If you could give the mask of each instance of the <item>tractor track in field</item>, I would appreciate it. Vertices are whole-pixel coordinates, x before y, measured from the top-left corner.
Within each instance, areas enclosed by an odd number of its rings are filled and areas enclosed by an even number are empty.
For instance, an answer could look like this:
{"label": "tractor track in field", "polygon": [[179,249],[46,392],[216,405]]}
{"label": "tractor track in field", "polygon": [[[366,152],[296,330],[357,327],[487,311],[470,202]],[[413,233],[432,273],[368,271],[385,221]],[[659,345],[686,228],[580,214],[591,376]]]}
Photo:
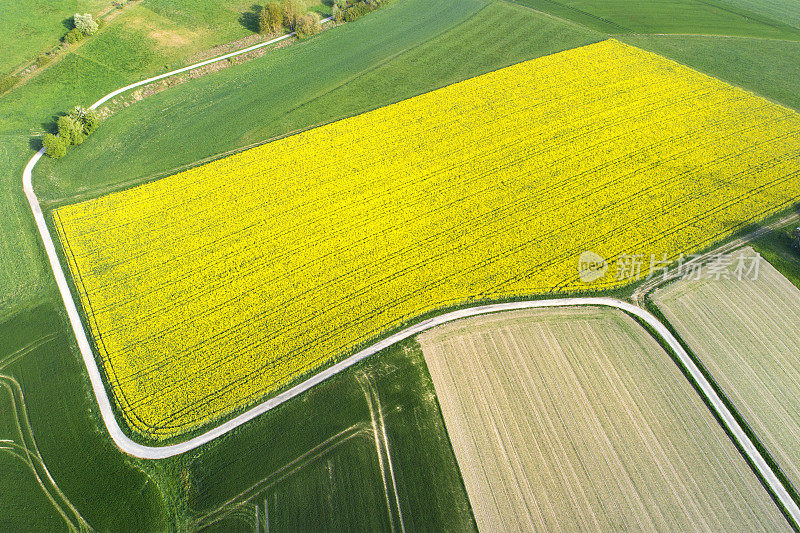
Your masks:
{"label": "tractor track in field", "polygon": [[[144,459],[163,459],[190,451],[232,430],[374,354],[396,343],[439,325],[466,317],[511,310],[551,307],[596,306],[617,308],[647,324],[662,344],[671,350],[680,366],[695,383],[708,405],[713,410],[795,527],[800,526],[800,508],[770,467],[760,452],[678,340],[671,333],[656,317],[638,305],[607,297],[580,297],[498,303],[456,310],[427,319],[394,334],[320,372],[297,385],[265,401],[230,420],[183,442],[162,446],[148,446],[135,442],[123,432],[117,421],[79,313],[71,292],[40,204],[32,185],[32,170],[44,153],[43,147],[30,159],[23,172],[23,187],[32,212],[82,356],[105,426],[116,445],[127,454]],[[89,107],[94,109],[119,94],[164,78],[243,54],[294,36],[290,34],[130,84],[109,93]],[[727,247],[735,247],[781,223],[785,224],[798,218],[796,213],[709,253],[718,253]],[[644,295],[662,281],[658,279],[656,284],[646,283],[634,293],[633,299],[637,304],[643,301]]]}

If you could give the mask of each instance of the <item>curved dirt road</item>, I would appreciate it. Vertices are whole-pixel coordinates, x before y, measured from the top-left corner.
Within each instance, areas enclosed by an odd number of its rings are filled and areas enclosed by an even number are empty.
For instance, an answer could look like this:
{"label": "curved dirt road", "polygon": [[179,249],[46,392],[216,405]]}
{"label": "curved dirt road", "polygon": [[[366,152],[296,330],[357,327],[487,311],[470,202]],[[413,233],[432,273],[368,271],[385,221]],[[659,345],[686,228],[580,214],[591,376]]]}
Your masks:
{"label": "curved dirt road", "polygon": [[[180,443],[164,446],[145,446],[134,441],[125,435],[118,424],[87,337],[39,203],[32,186],[32,171],[44,152],[43,148],[31,158],[23,171],[23,187],[41,237],[94,391],[106,428],[117,446],[127,454],[146,459],[163,459],[194,449],[228,432],[307,390],[317,384],[391,345],[441,324],[470,316],[509,310],[569,306],[605,306],[620,309],[644,321],[677,356],[681,365],[698,385],[705,398],[759,473],[764,482],[796,525],[800,524],[800,509],[742,428],[677,340],[655,316],[638,306],[612,298],[566,298],[493,304],[458,310],[425,320],[399,332],[363,350],[238,416],[200,435]],[[289,33],[279,38],[128,85],[110,93],[93,104],[92,109],[121,93],[144,84],[247,52],[290,37]]]}

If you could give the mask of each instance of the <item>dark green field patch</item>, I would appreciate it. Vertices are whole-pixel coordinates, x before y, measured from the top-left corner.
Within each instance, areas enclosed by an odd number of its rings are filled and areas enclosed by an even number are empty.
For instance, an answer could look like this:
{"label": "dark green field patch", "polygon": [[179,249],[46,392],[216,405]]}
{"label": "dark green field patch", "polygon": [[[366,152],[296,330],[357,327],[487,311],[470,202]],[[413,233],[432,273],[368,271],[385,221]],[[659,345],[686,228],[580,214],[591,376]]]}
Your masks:
{"label": "dark green field patch", "polygon": [[800,32],[782,21],[759,15],[728,3],[711,0],[515,0],[525,5],[609,34],[634,33],[679,33],[752,36],[800,40]]}
{"label": "dark green field patch", "polygon": [[[0,531],[68,531],[67,524],[44,493],[30,469],[22,460],[6,451],[0,445],[0,492],[3,496],[0,500]],[[0,409],[6,407],[0,404]]]}
{"label": "dark green field patch", "polygon": [[407,530],[465,531],[475,529],[470,508],[421,351],[412,341],[388,349],[335,376],[212,443],[187,454],[188,505],[192,526],[224,531],[262,523],[267,519],[276,530],[390,530],[392,522],[399,531],[401,522]]}
{"label": "dark green field patch", "polygon": [[[96,412],[96,404],[90,391],[84,368],[65,317],[60,310],[61,302],[53,297],[52,303],[43,304],[20,313],[0,325],[0,374],[10,377],[19,384],[33,437],[47,469],[62,492],[91,526],[99,530],[117,530],[128,528],[147,530],[166,528],[166,513],[160,492],[151,478],[136,466],[138,462],[128,458],[113,445]],[[2,492],[4,496],[0,500],[0,516],[23,509],[36,510],[21,503],[20,499],[38,503],[39,498],[26,489],[22,491]],[[0,452],[1,468],[13,468],[8,464],[18,460]],[[35,524],[36,515],[19,518]],[[8,408],[7,401],[0,409]],[[45,514],[49,512],[46,508],[40,511]]]}

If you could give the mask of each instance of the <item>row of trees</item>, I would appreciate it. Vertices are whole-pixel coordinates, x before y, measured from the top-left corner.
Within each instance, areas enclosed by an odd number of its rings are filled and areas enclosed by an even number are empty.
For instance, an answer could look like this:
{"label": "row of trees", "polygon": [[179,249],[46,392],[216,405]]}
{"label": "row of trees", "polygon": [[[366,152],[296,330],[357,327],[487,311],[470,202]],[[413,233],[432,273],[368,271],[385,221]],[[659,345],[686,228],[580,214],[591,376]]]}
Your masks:
{"label": "row of trees", "polygon": [[96,111],[79,106],[76,106],[68,115],[60,116],[57,121],[58,134],[47,133],[42,141],[47,155],[53,158],[59,158],[65,155],[68,146],[73,145],[80,145],[85,139],[89,135],[95,131],[99,125],[100,119]]}
{"label": "row of trees", "polygon": [[332,10],[333,19],[339,22],[350,22],[380,7],[384,2],[384,0],[335,0]]}
{"label": "row of trees", "polygon": [[318,13],[305,11],[304,5],[298,0],[283,0],[279,2],[270,2],[263,6],[258,17],[258,29],[260,33],[277,33],[284,28],[295,32],[299,38],[305,38],[320,32],[320,18]]}

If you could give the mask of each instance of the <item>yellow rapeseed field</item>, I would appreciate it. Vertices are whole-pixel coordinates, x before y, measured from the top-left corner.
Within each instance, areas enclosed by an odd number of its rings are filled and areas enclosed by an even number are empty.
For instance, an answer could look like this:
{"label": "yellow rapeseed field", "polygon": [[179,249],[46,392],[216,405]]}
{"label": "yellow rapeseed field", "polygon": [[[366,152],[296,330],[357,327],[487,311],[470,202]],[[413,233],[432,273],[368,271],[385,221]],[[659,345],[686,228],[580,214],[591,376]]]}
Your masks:
{"label": "yellow rapeseed field", "polygon": [[[382,336],[429,313],[453,306],[547,292],[603,288],[629,282],[635,255],[642,255],[645,275],[652,253],[660,262],[696,250],[788,205],[800,195],[800,115],[658,56],[611,40],[519,64],[274,142],[139,187],[58,209],[53,216],[115,401],[132,429],[155,440],[173,437],[251,405]],[[608,259],[607,275],[588,286],[578,278],[578,257],[589,249]]]}

